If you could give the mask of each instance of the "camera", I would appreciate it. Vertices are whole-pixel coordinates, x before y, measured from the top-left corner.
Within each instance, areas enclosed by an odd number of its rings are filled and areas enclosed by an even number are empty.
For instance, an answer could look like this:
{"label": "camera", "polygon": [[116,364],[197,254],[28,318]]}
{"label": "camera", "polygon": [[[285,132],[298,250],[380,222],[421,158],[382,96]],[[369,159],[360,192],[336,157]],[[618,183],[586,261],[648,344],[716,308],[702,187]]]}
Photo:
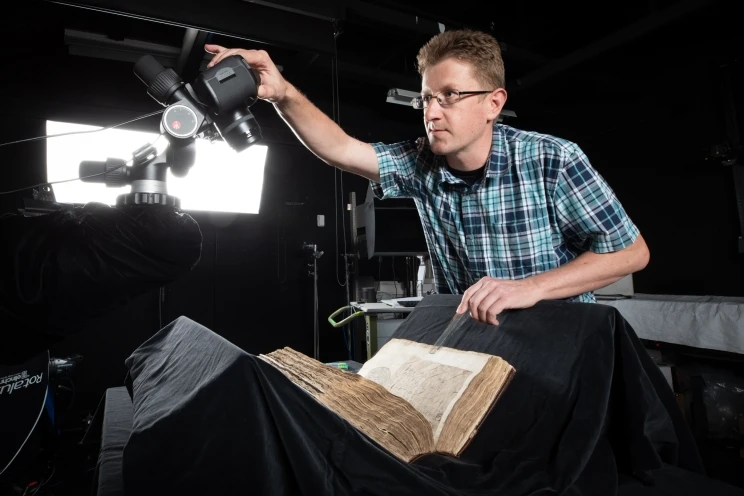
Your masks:
{"label": "camera", "polygon": [[163,205],[179,208],[179,200],[167,194],[166,173],[168,168],[178,177],[186,176],[195,159],[195,138],[202,137],[210,140],[221,139],[238,153],[262,139],[260,126],[249,109],[257,100],[259,77],[240,55],[227,57],[211,68],[199,74],[191,84],[186,84],[172,68],[165,69],[152,55],[145,55],[136,62],[133,73],[147,86],[147,94],[166,108],[161,115],[160,132],[170,143],[165,152],[158,154],[154,146],[148,143],[132,153],[131,167],[126,160],[111,158],[105,161],[82,161],[79,167],[79,178],[85,182],[102,182],[111,187],[131,185],[131,193],[117,197],[117,206],[136,205]]}
{"label": "camera", "polygon": [[261,139],[260,127],[249,109],[257,99],[257,90],[260,83],[258,76],[240,55],[228,57],[213,67],[199,74],[191,86],[185,84],[173,69],[165,69],[153,56],[147,55],[139,59],[134,68],[134,73],[148,88],[147,92],[156,101],[167,108],[163,114],[161,122],[161,130],[178,139],[192,138],[205,131],[209,133],[213,125],[224,141],[233,149],[240,152]]}

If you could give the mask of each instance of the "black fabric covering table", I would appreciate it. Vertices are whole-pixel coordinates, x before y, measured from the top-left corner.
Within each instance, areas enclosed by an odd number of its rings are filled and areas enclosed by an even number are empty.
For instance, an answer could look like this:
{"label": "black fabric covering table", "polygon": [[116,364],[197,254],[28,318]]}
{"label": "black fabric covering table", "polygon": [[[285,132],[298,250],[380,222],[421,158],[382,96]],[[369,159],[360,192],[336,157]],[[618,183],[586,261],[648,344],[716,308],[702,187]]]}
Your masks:
{"label": "black fabric covering table", "polygon": [[[693,494],[740,495],[744,492],[705,477],[696,449],[671,390],[631,329],[616,310],[604,305],[544,301],[530,309],[505,312],[498,327],[471,322],[444,345],[502,356],[516,368],[516,376],[460,459],[430,454],[410,464],[400,462],[256,356],[244,352],[201,325],[183,317],[169,324],[135,351],[126,362],[130,372],[128,386],[134,405],[133,429],[124,451],[122,470],[126,495],[164,494],[354,495],[516,495]],[[460,296],[436,295],[424,299],[393,336],[433,344],[454,314]],[[252,332],[278,332],[271,329],[256,329]]]}
{"label": "black fabric covering table", "polygon": [[89,430],[86,436],[99,437],[100,443],[100,448],[93,481],[95,491],[94,494],[98,496],[123,496],[124,492],[122,480],[122,461],[124,449],[131,433],[133,420],[133,412],[132,401],[126,388],[122,386],[108,389],[100,406],[93,419],[93,424],[101,424],[91,428],[95,433],[91,435]]}

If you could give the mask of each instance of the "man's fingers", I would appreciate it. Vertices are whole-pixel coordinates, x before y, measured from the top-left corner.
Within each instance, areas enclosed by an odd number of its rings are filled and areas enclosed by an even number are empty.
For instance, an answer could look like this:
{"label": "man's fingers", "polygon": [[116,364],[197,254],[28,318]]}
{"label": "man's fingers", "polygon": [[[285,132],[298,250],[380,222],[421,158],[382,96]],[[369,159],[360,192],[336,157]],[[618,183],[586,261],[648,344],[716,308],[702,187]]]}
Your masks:
{"label": "man's fingers", "polygon": [[[218,45],[206,44],[204,50],[215,55],[206,67],[211,68],[226,58],[234,55],[241,56],[253,69],[258,71],[271,70],[272,62],[267,53],[262,50],[228,49]],[[270,89],[269,91],[259,92],[259,98],[270,98],[274,96],[274,90]]]}
{"label": "man's fingers", "polygon": [[499,325],[498,317],[504,310],[506,306],[505,302],[503,298],[499,298],[488,308],[487,313],[487,320],[489,324],[494,325]]}
{"label": "man's fingers", "polygon": [[227,57],[240,53],[240,49],[228,49],[220,52],[212,59],[208,65],[208,67],[212,67]]}
{"label": "man's fingers", "polygon": [[204,49],[209,53],[214,54],[214,56],[210,62],[209,61],[208,67],[211,67],[222,59],[222,55],[229,50],[224,47],[217,45],[213,45],[207,44]]}
{"label": "man's fingers", "polygon": [[226,50],[226,48],[219,45],[211,44],[205,44],[204,48],[206,52],[213,54],[217,54],[221,52]]}
{"label": "man's fingers", "polygon": [[221,51],[215,55],[209,63],[207,67],[212,67],[221,61],[231,50],[227,50]]}
{"label": "man's fingers", "polygon": [[488,323],[493,324],[495,319],[491,319],[490,309],[497,305],[500,297],[500,295],[496,290],[492,290],[479,302],[478,309],[479,321]]}
{"label": "man's fingers", "polygon": [[471,314],[476,320],[483,322],[485,321],[485,312],[481,312],[481,304],[490,294],[493,289],[491,285],[487,284],[481,284],[477,292],[469,299],[469,306]]}
{"label": "man's fingers", "polygon": [[469,301],[473,294],[478,291],[478,289],[482,286],[482,282],[480,281],[475,284],[466,290],[462,297],[461,302],[456,311],[458,314],[462,313],[467,310],[469,305]]}
{"label": "man's fingers", "polygon": [[459,314],[463,312],[467,307],[467,303],[469,299],[472,292],[472,287],[466,290],[461,299],[461,301],[456,310],[456,313]]}
{"label": "man's fingers", "polygon": [[468,303],[470,296],[471,292],[471,288],[469,288],[463,295],[463,296],[459,305],[456,311],[457,314],[460,314],[464,312],[468,307]]}

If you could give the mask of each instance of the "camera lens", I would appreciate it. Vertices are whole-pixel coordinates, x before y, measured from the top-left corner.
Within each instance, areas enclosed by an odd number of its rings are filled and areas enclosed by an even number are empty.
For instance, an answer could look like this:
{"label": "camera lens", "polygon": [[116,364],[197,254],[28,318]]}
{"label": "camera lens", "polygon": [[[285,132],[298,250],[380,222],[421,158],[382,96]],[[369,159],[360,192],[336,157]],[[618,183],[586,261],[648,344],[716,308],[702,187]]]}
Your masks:
{"label": "camera lens", "polygon": [[246,108],[242,109],[238,109],[221,116],[215,116],[215,124],[225,142],[235,151],[241,152],[263,138],[260,127],[257,121],[251,112]]}

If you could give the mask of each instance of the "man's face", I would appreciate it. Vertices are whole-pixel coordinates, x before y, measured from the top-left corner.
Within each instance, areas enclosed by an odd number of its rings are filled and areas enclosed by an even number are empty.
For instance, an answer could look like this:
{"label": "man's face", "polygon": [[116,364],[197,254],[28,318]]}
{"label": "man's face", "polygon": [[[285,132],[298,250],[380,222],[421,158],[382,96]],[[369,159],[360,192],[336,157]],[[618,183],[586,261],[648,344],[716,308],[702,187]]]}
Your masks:
{"label": "man's face", "polygon": [[[489,93],[485,95],[462,95],[461,100],[453,104],[441,106],[435,97],[431,99],[427,108],[423,109],[426,130],[433,153],[441,155],[451,155],[466,151],[476,143],[488,139],[489,144],[492,131],[492,122],[497,116],[500,108],[495,111],[493,99]],[[430,67],[424,72],[422,80],[422,95],[435,95],[449,91],[473,91],[491,90],[495,88],[485,87],[475,79],[470,64],[453,58],[447,58]],[[487,134],[488,138],[483,137]]]}

